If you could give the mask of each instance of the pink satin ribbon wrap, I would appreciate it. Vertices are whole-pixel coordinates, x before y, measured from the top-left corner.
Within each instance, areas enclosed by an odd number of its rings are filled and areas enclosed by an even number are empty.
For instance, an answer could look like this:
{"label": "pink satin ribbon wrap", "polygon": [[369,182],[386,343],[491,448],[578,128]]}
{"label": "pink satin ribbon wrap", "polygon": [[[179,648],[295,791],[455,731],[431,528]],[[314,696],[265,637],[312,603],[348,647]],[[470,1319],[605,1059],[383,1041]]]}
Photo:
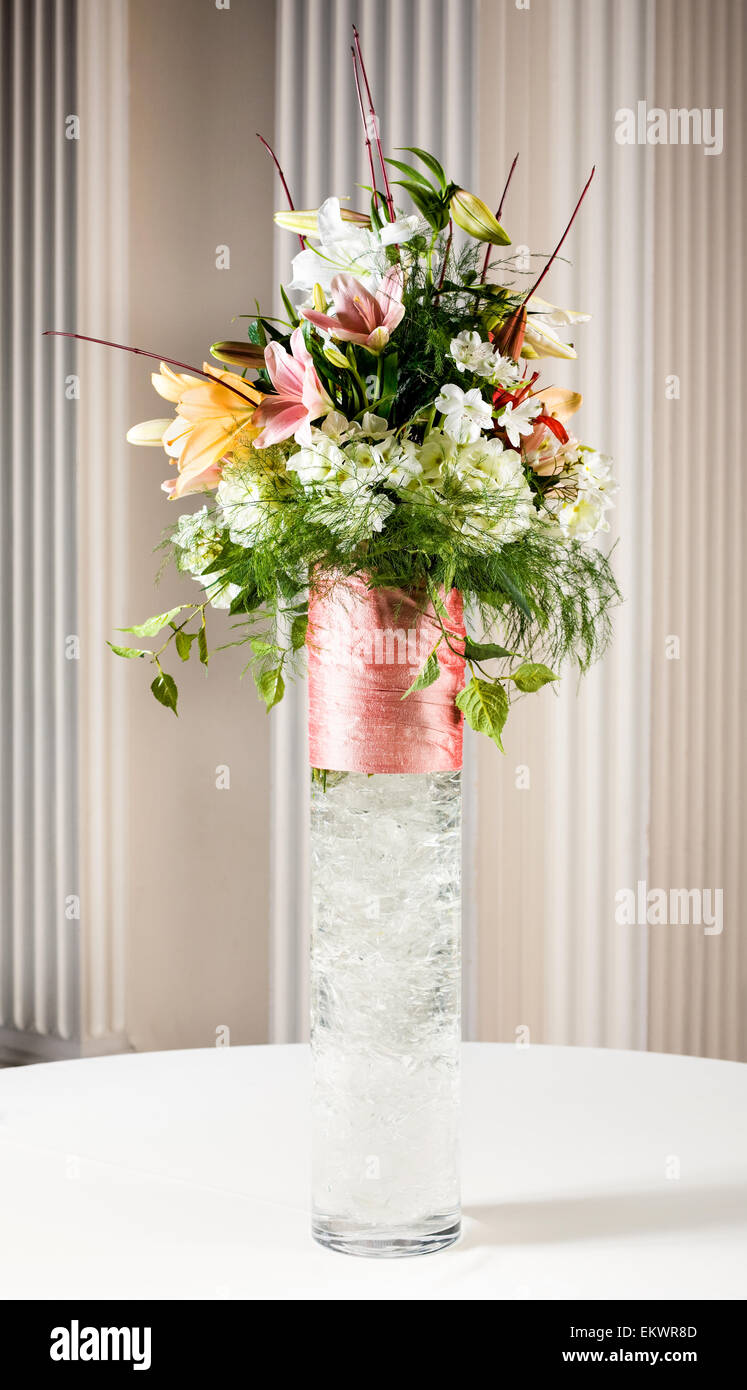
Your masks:
{"label": "pink satin ribbon wrap", "polygon": [[464,632],[462,595],[456,590],[441,596],[449,621],[443,623],[450,635],[451,648],[444,639],[437,650],[441,673],[436,683],[403,699],[439,638],[441,627],[433,608],[402,590],[368,589],[362,577],[345,578],[310,595],[307,643],[309,676],[309,740],[311,765],[322,769],[371,773],[418,773],[459,770],[462,765],[463,717],[453,701],[464,683]]}

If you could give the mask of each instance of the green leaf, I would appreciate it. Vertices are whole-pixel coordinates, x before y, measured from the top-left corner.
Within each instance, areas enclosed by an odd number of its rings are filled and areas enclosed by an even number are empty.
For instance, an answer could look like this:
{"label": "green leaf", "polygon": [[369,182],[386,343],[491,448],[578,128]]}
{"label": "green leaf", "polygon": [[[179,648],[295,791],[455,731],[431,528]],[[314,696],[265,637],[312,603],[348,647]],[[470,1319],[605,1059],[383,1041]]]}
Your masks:
{"label": "green leaf", "polygon": [[507,650],[499,644],[491,643],[477,643],[467,638],[465,644],[465,659],[478,662],[509,657],[515,657],[518,653]]}
{"label": "green leaf", "polygon": [[508,697],[504,688],[500,683],[481,680],[473,677],[466,687],[456,695],[456,706],[462,710],[469,725],[477,732],[487,734],[496,744],[501,751],[505,752],[501,739],[501,733],[506,721],[509,709]]}
{"label": "green leaf", "polygon": [[278,647],[273,643],[269,642],[265,639],[258,636],[252,636],[249,640],[250,645],[255,655],[259,657],[263,657],[277,653]]}
{"label": "green leaf", "polygon": [[128,632],[138,636],[153,636],[172,621],[182,610],[185,605],[181,605],[165,613],[152,617],[141,624],[118,629],[119,631]]}
{"label": "green leaf", "polygon": [[207,667],[209,662],[209,654],[208,650],[206,629],[204,625],[198,631],[197,635],[199,659],[202,664]]}
{"label": "green leaf", "polygon": [[538,690],[548,683],[558,680],[558,676],[542,663],[534,663],[528,662],[522,664],[516,671],[510,674],[509,678],[513,680],[519,689],[524,692],[533,692]]}
{"label": "green leaf", "polygon": [[262,672],[256,677],[256,682],[259,693],[265,703],[268,712],[283,698],[285,687],[282,675],[282,665]]}
{"label": "green leaf", "polygon": [[421,186],[430,191],[435,191],[432,184],[427,180],[423,174],[407,164],[389,157],[387,157],[386,162],[392,165],[401,173]]}
{"label": "green leaf", "polygon": [[401,181],[394,182],[406,190],[415,206],[421,214],[436,231],[440,231],[447,225],[449,215],[448,210],[436,194],[425,190],[414,183]]}
{"label": "green leaf", "polygon": [[173,710],[177,715],[177,687],[173,677],[164,672],[160,672],[153,681],[150,688],[155,697],[162,705]]}
{"label": "green leaf", "polygon": [[175,638],[175,644],[177,652],[182,661],[187,661],[189,658],[192,644],[197,634],[193,633],[189,634],[182,629],[177,632]]}
{"label": "green leaf", "polygon": [[419,147],[398,147],[401,149],[414,154],[419,158],[434,175],[438,180],[442,188],[446,189],[447,183],[445,172],[439,161],[431,154]]}
{"label": "green leaf", "polygon": [[530,620],[533,616],[532,610],[526,597],[506,572],[502,566],[495,565],[495,574],[503,590]]}
{"label": "green leaf", "polygon": [[433,650],[410,687],[401,698],[403,700],[413,693],[428,687],[438,680],[440,673],[440,667],[437,655]]}
{"label": "green leaf", "polygon": [[150,651],[142,649],[135,649],[128,647],[124,647],[115,645],[110,642],[107,642],[113,653],[121,657],[128,658],[135,658],[153,655]]}
{"label": "green leaf", "polygon": [[308,616],[305,614],[300,614],[294,618],[291,625],[290,638],[293,651],[298,651],[305,645],[308,625]]}
{"label": "green leaf", "polygon": [[287,314],[289,323],[295,328],[299,325],[300,320],[282,284],[280,290],[282,301]]}

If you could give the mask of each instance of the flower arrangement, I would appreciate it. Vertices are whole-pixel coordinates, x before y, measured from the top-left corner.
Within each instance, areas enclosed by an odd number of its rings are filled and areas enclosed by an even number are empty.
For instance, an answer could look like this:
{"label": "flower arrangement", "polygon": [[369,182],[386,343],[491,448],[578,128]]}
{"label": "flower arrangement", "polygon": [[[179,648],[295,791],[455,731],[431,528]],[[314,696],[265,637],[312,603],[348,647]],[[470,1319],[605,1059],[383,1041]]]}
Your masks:
{"label": "flower arrangement", "polygon": [[[166,542],[178,569],[201,583],[203,596],[124,631],[160,641],[146,647],[112,646],[115,654],[154,663],[153,694],[176,713],[178,686],[163,664],[168,650],[186,662],[194,649],[208,665],[207,615],[210,608],[229,609],[268,710],[283,697],[286,676],[306,644],[309,588],[355,575],[371,587],[419,592],[437,613],[438,629],[412,690],[425,688],[439,678],[439,655],[454,639],[442,595],[460,590],[471,629],[462,647],[469,676],[455,701],[472,727],[489,735],[499,745],[512,697],[558,679],[554,666],[571,657],[582,671],[605,649],[618,590],[606,558],[591,540],[606,531],[615,488],[610,459],[570,433],[569,422],[582,396],[540,381],[534,360],[577,356],[557,332],[589,317],[548,304],[538,292],[579,210],[588,182],[557,247],[528,289],[509,262],[490,261],[510,241],[500,221],[515,161],[495,216],[481,199],[452,182],[433,154],[411,146],[408,161],[384,157],[357,33],[352,56],[370,171],[367,211],[354,211],[335,195],[313,211],[296,211],[276,159],[289,206],[274,219],[300,239],[290,282],[281,289],[285,320],[256,312],[243,342],[215,342],[202,369],[164,359],[151,380],[174,413],[133,427],[129,442],[163,448],[173,467],[164,488],[175,502],[201,492],[210,498],[198,509],[181,513]],[[392,189],[401,189],[414,210],[401,212]]]}

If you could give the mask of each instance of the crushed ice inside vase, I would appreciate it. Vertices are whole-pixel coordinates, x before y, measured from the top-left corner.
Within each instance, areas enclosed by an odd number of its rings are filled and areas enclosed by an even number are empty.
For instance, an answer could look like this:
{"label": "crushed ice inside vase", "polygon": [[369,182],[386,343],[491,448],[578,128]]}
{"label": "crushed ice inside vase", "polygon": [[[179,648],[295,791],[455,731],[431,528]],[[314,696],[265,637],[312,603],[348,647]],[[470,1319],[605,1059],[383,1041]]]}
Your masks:
{"label": "crushed ice inside vase", "polygon": [[404,775],[347,774],[328,779],[326,791],[315,784],[312,796],[312,1021],[314,1141],[314,1233],[326,1243],[361,1253],[411,1253],[448,1243],[459,1229],[458,1114],[460,1014],[460,906],[461,780],[459,772]]}

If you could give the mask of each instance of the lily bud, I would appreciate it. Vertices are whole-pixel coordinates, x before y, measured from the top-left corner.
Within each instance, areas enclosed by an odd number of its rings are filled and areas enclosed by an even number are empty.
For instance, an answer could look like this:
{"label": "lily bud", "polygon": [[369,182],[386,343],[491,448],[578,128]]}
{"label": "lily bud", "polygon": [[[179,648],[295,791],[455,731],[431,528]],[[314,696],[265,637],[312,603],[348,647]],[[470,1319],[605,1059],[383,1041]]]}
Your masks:
{"label": "lily bud", "polygon": [[527,321],[527,313],[526,306],[522,305],[509,316],[495,338],[496,345],[502,355],[510,358],[517,362],[522,351]]}
{"label": "lily bud", "polygon": [[213,344],[210,350],[213,357],[226,364],[238,366],[245,369],[259,369],[265,366],[264,350],[261,346],[247,342],[235,341],[221,341]]}
{"label": "lily bud", "polygon": [[[282,210],[274,214],[274,222],[279,226],[303,236],[318,236],[318,209],[309,210]],[[370,228],[370,215],[340,206],[341,220]]]}
{"label": "lily bud", "polygon": [[457,191],[451,198],[450,209],[451,215],[456,224],[477,240],[497,245],[510,245],[510,239],[489,208],[480,198],[464,189]]}
{"label": "lily bud", "polygon": [[339,369],[350,370],[350,364],[347,359],[339,349],[333,343],[329,342],[323,347],[323,355],[331,364]]}

